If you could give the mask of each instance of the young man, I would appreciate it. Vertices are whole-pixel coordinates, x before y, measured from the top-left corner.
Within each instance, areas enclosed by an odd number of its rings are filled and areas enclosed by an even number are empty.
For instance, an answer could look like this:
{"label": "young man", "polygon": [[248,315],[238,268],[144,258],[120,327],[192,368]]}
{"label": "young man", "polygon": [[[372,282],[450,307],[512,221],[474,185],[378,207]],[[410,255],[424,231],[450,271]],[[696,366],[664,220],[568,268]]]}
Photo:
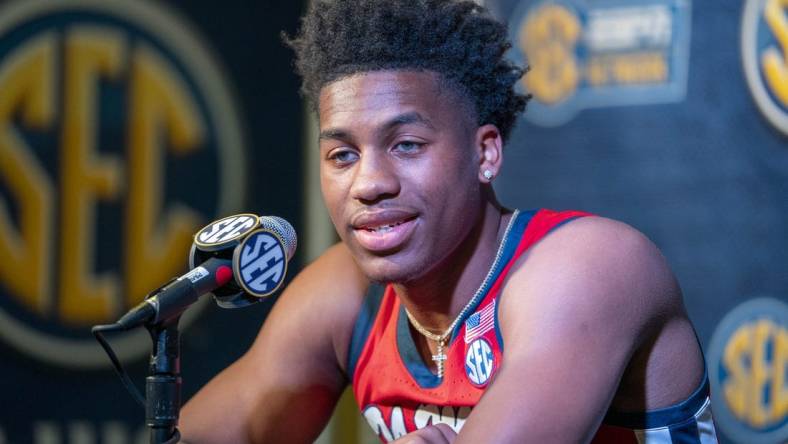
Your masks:
{"label": "young man", "polygon": [[508,46],[505,28],[473,2],[444,0],[320,0],[313,2],[300,34],[290,42],[297,52],[304,93],[316,106],[320,123],[321,187],[330,215],[342,241],[299,274],[278,301],[249,352],[213,380],[184,407],[180,425],[186,442],[311,442],[319,435],[343,389],[351,383],[363,415],[384,441],[424,443],[573,442],[715,443],[703,358],[683,305],[678,286],[656,247],[634,229],[614,221],[577,212],[511,211],[498,205],[491,184],[503,165],[503,144],[527,99],[512,89],[523,72],[502,58]]}

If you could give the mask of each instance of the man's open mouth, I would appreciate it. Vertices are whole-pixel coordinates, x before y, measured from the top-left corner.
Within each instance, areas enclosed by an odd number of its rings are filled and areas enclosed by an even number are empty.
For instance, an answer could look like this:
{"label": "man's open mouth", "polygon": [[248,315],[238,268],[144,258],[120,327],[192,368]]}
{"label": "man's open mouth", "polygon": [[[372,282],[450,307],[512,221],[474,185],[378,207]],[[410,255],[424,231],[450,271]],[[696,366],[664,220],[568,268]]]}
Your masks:
{"label": "man's open mouth", "polygon": [[397,249],[405,245],[412,235],[415,229],[418,216],[412,213],[407,213],[400,211],[390,211],[386,212],[364,214],[354,220],[353,229],[357,242],[364,248],[370,251],[383,252]]}
{"label": "man's open mouth", "polygon": [[381,233],[385,233],[390,231],[396,227],[403,224],[415,219],[415,216],[398,221],[382,225],[372,226],[363,226],[359,228],[369,232]]}

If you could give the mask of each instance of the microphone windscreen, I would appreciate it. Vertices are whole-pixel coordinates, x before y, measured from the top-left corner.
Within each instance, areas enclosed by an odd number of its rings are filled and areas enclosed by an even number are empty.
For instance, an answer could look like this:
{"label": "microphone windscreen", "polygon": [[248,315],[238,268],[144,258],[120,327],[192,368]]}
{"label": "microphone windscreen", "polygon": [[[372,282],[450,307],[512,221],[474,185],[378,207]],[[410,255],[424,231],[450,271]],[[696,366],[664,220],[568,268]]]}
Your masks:
{"label": "microphone windscreen", "polygon": [[297,247],[297,238],[296,233],[291,224],[281,217],[275,216],[262,216],[260,219],[260,227],[271,231],[277,234],[281,238],[285,245],[285,248],[288,262],[292,258]]}

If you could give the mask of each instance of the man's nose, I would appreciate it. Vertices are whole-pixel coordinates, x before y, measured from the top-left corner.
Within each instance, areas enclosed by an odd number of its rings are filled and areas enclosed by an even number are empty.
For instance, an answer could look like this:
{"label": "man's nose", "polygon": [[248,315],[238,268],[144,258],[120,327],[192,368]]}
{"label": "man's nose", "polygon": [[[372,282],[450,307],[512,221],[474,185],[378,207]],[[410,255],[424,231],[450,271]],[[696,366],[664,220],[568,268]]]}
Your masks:
{"label": "man's nose", "polygon": [[371,150],[366,150],[359,162],[353,180],[351,191],[352,197],[366,203],[373,203],[382,199],[395,196],[400,192],[400,183],[396,168],[391,159],[386,158],[385,154],[378,153]]}

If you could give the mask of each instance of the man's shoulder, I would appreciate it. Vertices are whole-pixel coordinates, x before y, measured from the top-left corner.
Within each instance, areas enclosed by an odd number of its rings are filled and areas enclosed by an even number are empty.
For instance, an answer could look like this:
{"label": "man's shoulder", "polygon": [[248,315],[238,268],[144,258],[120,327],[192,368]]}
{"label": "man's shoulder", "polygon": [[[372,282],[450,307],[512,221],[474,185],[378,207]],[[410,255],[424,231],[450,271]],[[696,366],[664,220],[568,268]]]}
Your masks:
{"label": "man's shoulder", "polygon": [[681,294],[670,268],[656,245],[638,230],[622,222],[598,216],[577,218],[556,228],[534,245],[515,263],[504,288],[504,304],[517,307],[524,306],[531,310],[545,305],[560,304],[571,304],[578,309],[569,312],[582,316],[584,312],[602,308],[617,315],[628,316],[643,325],[656,316],[681,305]]}
{"label": "man's shoulder", "polygon": [[[565,223],[558,224],[531,249],[542,255],[549,253],[560,254],[569,252],[582,253],[587,250],[595,250],[594,253],[600,253],[599,249],[612,253],[623,252],[641,254],[648,254],[656,250],[652,242],[642,233],[633,227],[623,222],[598,215],[574,211],[554,212],[550,211],[549,215],[557,216],[577,214],[584,217],[568,217]],[[547,244],[547,247],[540,247],[539,244]]]}
{"label": "man's shoulder", "polygon": [[[595,338],[602,346],[596,349],[585,344],[582,353],[609,353],[612,348],[629,350],[628,362],[613,402],[613,407],[631,410],[662,408],[683,401],[698,388],[703,374],[703,361],[694,331],[686,313],[680,288],[666,260],[655,244],[644,234],[625,223],[601,217],[583,217],[562,226],[536,244],[512,275],[502,302],[502,316],[515,333],[512,337],[524,337],[518,326],[537,323],[535,316],[548,320],[540,324],[547,341],[552,333],[569,335],[578,330]],[[646,374],[649,380],[644,390]]]}
{"label": "man's shoulder", "polygon": [[[537,242],[517,261],[512,272],[512,277],[524,275],[533,277],[533,273],[550,269],[555,272],[561,269],[595,271],[600,272],[588,277],[585,272],[575,276],[578,280],[587,277],[604,278],[608,281],[644,273],[657,278],[673,278],[663,256],[655,244],[641,232],[626,223],[599,216],[589,216],[576,218],[558,226]],[[663,272],[653,276],[654,271]],[[516,281],[523,279],[512,279]]]}

